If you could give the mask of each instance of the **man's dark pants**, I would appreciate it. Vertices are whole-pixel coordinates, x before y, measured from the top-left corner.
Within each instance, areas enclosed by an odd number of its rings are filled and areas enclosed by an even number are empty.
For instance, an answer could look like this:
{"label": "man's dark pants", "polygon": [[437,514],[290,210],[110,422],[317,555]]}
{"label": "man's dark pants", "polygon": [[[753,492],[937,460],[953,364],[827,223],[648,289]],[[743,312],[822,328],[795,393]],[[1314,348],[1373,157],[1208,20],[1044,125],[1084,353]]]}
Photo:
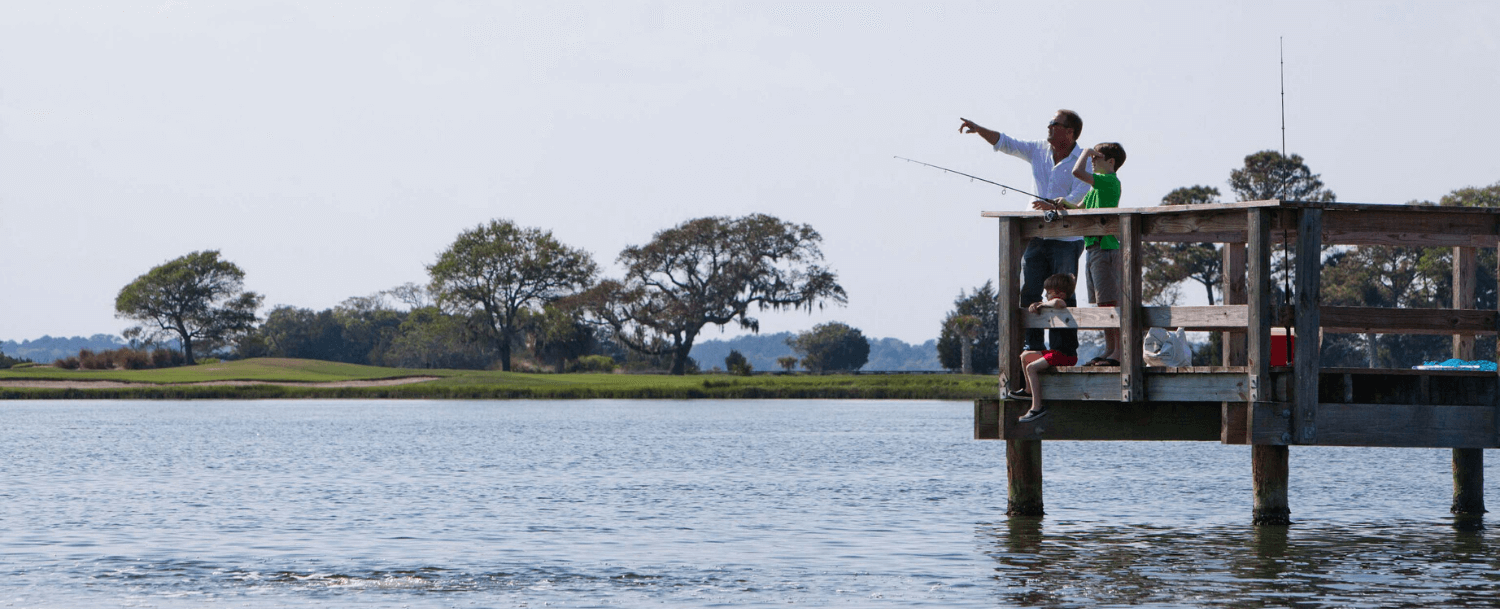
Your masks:
{"label": "man's dark pants", "polygon": [[[1078,276],[1078,263],[1085,246],[1083,240],[1065,241],[1052,239],[1032,238],[1022,256],[1023,269],[1021,295],[1021,304],[1025,307],[1042,300],[1044,281],[1052,275],[1064,273]],[[1078,344],[1077,329],[1050,329],[1050,348],[1068,354],[1076,355]],[[1025,339],[1025,350],[1042,351],[1047,349],[1047,345],[1043,343],[1044,329],[1027,329]],[[1069,308],[1078,306],[1076,296],[1071,294],[1065,299]]]}

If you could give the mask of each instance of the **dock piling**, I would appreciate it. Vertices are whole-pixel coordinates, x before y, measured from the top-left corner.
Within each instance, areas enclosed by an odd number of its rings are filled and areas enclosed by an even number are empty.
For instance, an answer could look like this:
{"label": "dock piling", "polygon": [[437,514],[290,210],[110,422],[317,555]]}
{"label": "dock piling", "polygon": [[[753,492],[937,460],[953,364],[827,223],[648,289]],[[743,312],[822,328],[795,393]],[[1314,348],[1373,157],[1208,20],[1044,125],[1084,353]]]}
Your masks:
{"label": "dock piling", "polygon": [[1008,482],[1007,516],[1044,516],[1042,488],[1042,440],[1006,440],[1006,458]]}

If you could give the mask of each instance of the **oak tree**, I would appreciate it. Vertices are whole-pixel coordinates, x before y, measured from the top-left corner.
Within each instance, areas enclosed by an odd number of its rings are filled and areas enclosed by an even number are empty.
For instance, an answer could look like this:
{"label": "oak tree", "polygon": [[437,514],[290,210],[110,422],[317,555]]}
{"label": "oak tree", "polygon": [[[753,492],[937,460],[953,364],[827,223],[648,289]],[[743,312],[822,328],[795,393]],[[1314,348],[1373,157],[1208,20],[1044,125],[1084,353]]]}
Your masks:
{"label": "oak tree", "polygon": [[234,263],[221,259],[218,250],[191,253],[156,266],[121,289],[115,302],[116,316],[141,323],[125,331],[126,338],[153,341],[174,336],[178,341],[189,364],[195,361],[195,346],[217,347],[253,329],[262,296],[243,290],[244,272]]}
{"label": "oak tree", "polygon": [[505,372],[511,370],[511,347],[518,337],[518,316],[523,309],[536,309],[588,287],[598,273],[598,266],[587,251],[566,246],[555,239],[550,231],[520,227],[508,220],[498,219],[461,233],[428,269],[431,291],[446,310],[482,320]]}
{"label": "oak tree", "polygon": [[829,302],[844,304],[848,299],[834,272],[822,265],[821,236],[810,225],[789,223],[768,215],[756,214],[738,218],[712,217],[694,219],[656,233],[647,245],[626,247],[617,260],[627,269],[622,279],[603,281],[579,300],[597,322],[614,328],[616,340],[642,354],[671,356],[671,374],[685,375],[692,345],[704,326],[735,324],[755,332],[760,322],[749,314],[751,310],[776,310],[820,307]]}

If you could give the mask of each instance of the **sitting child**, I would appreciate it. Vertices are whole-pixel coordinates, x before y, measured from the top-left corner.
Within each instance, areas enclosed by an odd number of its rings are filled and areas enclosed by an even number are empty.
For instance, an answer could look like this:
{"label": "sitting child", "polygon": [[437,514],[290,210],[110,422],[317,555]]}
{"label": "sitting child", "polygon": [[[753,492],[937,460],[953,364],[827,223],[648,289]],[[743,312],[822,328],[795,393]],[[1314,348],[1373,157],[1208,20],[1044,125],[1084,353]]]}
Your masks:
{"label": "sitting child", "polygon": [[[1018,421],[1023,422],[1035,421],[1046,414],[1040,390],[1039,376],[1042,371],[1051,366],[1072,366],[1077,364],[1077,353],[1066,353],[1056,350],[1025,351],[1020,354],[1024,370],[1025,388],[1017,391],[1008,391],[1007,396],[1013,399],[1031,400],[1031,409]],[[1057,274],[1047,278],[1043,285],[1044,299],[1040,302],[1030,305],[1029,312],[1040,313],[1042,308],[1067,308],[1066,298],[1074,292],[1076,279],[1072,274]]]}

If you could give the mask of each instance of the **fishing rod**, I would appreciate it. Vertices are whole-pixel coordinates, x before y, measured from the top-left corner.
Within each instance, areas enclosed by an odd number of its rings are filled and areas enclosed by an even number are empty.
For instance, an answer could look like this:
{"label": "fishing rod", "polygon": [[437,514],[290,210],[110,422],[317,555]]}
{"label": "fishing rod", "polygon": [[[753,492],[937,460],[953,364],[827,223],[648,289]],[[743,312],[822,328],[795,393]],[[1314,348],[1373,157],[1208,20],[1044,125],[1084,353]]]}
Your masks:
{"label": "fishing rod", "polygon": [[1038,200],[1049,201],[1052,200],[1013,187],[976,176],[923,162],[899,156],[894,156],[894,158],[904,160],[944,171],[995,185],[1007,190],[1013,190],[1021,194],[1033,197]]}

